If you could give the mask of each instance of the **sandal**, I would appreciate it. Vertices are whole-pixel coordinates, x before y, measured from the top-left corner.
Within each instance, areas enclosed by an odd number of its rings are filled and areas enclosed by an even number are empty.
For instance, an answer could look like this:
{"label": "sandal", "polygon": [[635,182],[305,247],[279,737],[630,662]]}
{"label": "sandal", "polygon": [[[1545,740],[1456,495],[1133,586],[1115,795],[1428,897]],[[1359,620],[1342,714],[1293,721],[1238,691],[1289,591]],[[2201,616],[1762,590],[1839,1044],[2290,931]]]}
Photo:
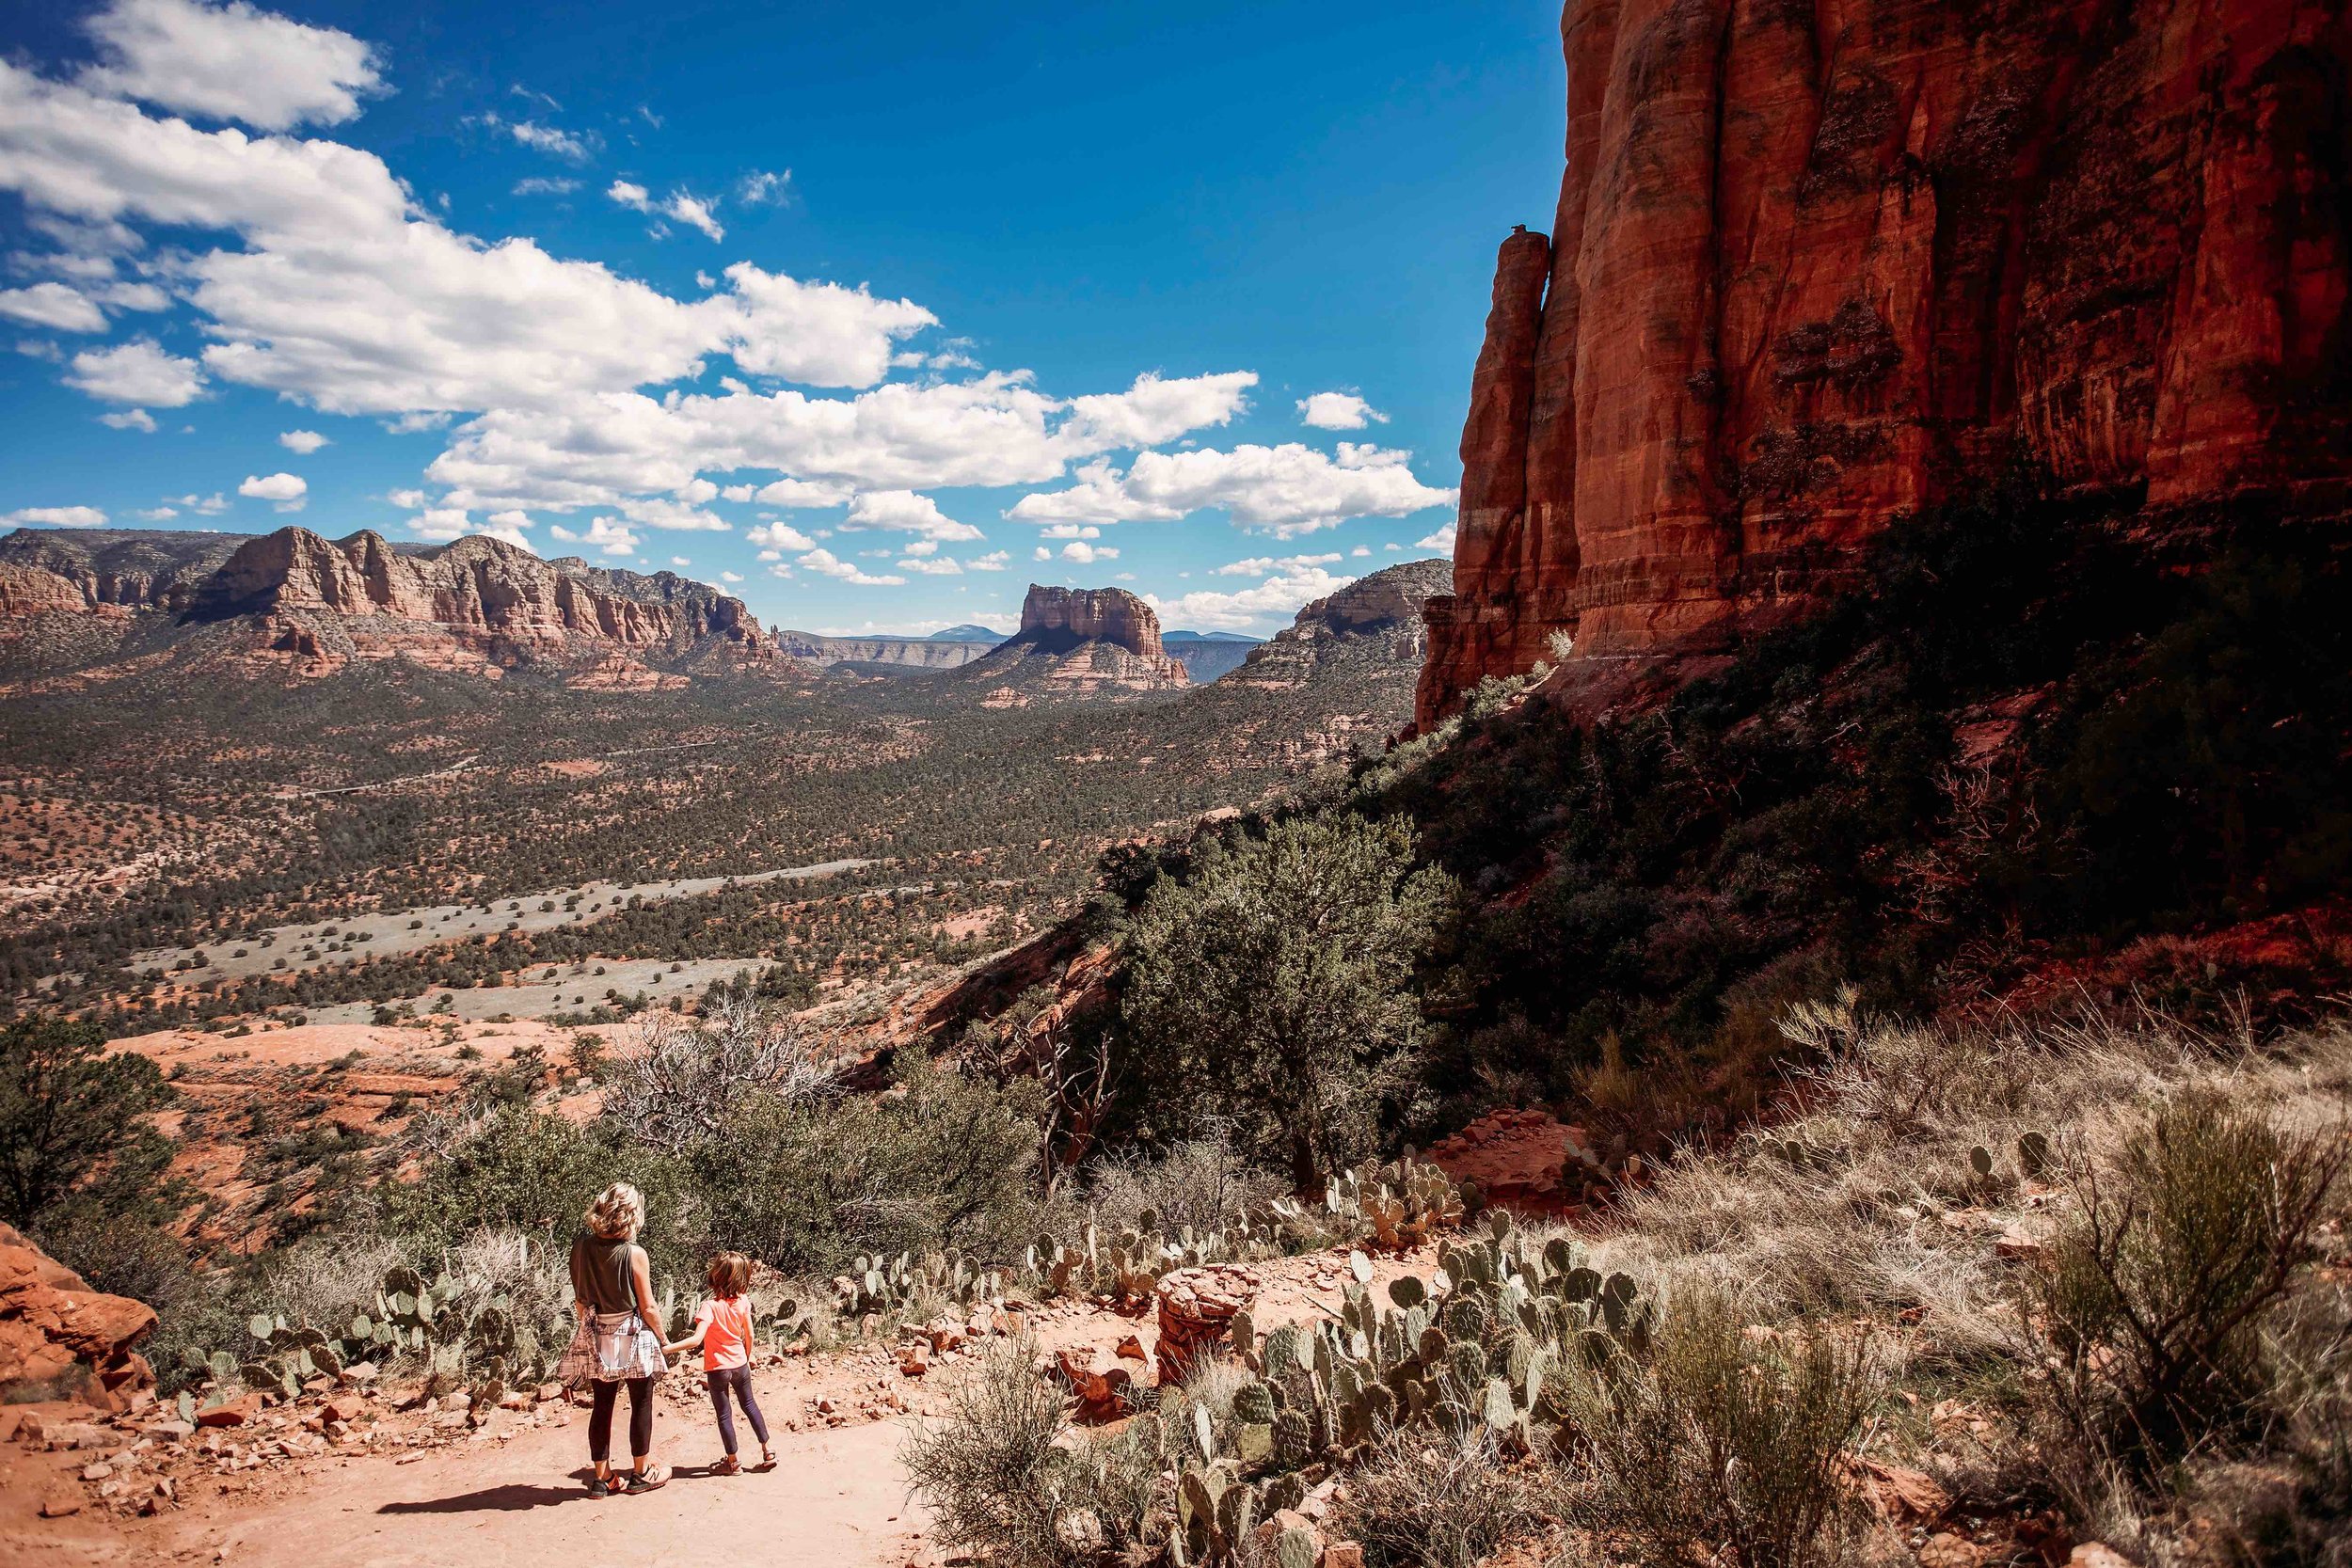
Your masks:
{"label": "sandal", "polygon": [[758,1474],[771,1471],[777,1466],[777,1460],[773,1450],[764,1448],[759,1463],[754,1468]]}
{"label": "sandal", "polygon": [[710,1473],[716,1476],[732,1476],[740,1473],[742,1467],[737,1454],[727,1454],[711,1467]]}
{"label": "sandal", "polygon": [[665,1485],[671,1477],[667,1466],[656,1462],[631,1475],[628,1490],[632,1495],[659,1489]]}

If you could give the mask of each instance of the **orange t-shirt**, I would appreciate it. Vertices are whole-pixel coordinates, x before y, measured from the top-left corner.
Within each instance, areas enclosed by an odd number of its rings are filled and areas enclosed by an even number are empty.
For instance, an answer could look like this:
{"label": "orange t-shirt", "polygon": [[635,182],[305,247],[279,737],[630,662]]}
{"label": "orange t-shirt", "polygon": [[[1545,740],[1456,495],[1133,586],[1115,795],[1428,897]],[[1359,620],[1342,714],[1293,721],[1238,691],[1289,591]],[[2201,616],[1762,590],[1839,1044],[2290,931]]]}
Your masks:
{"label": "orange t-shirt", "polygon": [[753,1330],[748,1299],[742,1296],[707,1300],[699,1310],[695,1324],[704,1330],[702,1348],[704,1369],[707,1371],[747,1367]]}

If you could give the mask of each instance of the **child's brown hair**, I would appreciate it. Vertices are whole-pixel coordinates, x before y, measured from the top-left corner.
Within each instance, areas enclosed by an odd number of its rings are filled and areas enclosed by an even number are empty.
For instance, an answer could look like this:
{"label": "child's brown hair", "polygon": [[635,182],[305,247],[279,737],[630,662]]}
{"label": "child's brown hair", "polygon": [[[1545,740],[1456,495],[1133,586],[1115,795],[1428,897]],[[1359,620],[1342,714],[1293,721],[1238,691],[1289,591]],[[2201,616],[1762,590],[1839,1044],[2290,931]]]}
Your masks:
{"label": "child's brown hair", "polygon": [[713,1293],[721,1297],[735,1297],[744,1293],[751,1279],[752,1262],[745,1255],[733,1252],[723,1252],[711,1259],[706,1270],[706,1282]]}

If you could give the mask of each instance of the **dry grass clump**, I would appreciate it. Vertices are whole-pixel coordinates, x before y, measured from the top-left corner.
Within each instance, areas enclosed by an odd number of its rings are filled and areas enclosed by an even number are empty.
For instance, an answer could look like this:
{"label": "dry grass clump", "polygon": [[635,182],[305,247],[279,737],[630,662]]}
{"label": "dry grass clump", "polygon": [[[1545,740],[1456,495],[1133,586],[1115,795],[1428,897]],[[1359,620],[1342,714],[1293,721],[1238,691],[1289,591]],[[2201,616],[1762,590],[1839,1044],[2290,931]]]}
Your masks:
{"label": "dry grass clump", "polygon": [[1613,1354],[1596,1368],[1565,1363],[1549,1382],[1567,1417],[1573,1454],[1565,1466],[1566,1516],[1597,1544],[1596,1560],[1634,1561],[1654,1568],[1692,1568],[1724,1560],[1741,1568],[1806,1568],[1835,1548],[1846,1496],[1837,1465],[1857,1436],[1878,1392],[1865,1337],[1814,1327],[1777,1334],[1753,1332],[1728,1297],[1696,1288],[1684,1292],[1662,1319],[1652,1357]]}
{"label": "dry grass clump", "polygon": [[1535,1467],[1508,1461],[1484,1428],[1473,1426],[1458,1432],[1391,1431],[1377,1441],[1369,1459],[1348,1474],[1346,1499],[1340,1522],[1343,1532],[1361,1542],[1370,1568],[1471,1568],[1505,1545],[1529,1540],[1545,1528],[1550,1515],[1549,1479]]}
{"label": "dry grass clump", "polygon": [[1166,1461],[1159,1421],[1140,1417],[1114,1436],[1082,1432],[1064,1444],[1062,1391],[1036,1374],[1037,1341],[1025,1334],[993,1348],[979,1370],[959,1384],[948,1414],[916,1428],[899,1452],[912,1489],[926,1500],[946,1541],[1009,1568],[1074,1568],[1141,1544],[1155,1485]]}
{"label": "dry grass clump", "polygon": [[[1272,1198],[1289,1194],[1289,1184],[1248,1163],[1222,1138],[1198,1138],[1177,1141],[1156,1157],[1117,1157],[1105,1163],[1089,1183],[1087,1198],[1099,1223],[1108,1230],[1157,1228],[1170,1235],[1179,1234],[1187,1227],[1202,1235],[1263,1208]],[[1148,1213],[1157,1226],[1143,1224]]]}

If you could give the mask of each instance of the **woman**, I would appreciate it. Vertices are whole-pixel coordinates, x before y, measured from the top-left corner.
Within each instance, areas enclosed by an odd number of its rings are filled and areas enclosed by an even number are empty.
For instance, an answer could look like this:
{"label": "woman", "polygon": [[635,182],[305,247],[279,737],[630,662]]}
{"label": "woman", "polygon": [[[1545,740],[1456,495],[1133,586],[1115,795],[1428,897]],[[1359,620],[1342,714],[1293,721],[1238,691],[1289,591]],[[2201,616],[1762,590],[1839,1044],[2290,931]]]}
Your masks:
{"label": "woman", "polygon": [[[584,1352],[586,1373],[594,1394],[588,1438],[595,1474],[588,1490],[593,1497],[658,1489],[669,1480],[668,1468],[650,1460],[654,1418],[653,1381],[667,1368],[660,1338],[649,1324],[657,1318],[646,1254],[634,1241],[644,1224],[643,1196],[632,1185],[617,1183],[606,1188],[585,1213],[586,1231],[575,1241],[570,1256],[570,1271],[581,1343],[576,1338],[575,1356]],[[629,1437],[633,1466],[628,1477],[614,1476],[610,1462],[612,1425],[620,1387],[627,1383],[630,1406]]]}

